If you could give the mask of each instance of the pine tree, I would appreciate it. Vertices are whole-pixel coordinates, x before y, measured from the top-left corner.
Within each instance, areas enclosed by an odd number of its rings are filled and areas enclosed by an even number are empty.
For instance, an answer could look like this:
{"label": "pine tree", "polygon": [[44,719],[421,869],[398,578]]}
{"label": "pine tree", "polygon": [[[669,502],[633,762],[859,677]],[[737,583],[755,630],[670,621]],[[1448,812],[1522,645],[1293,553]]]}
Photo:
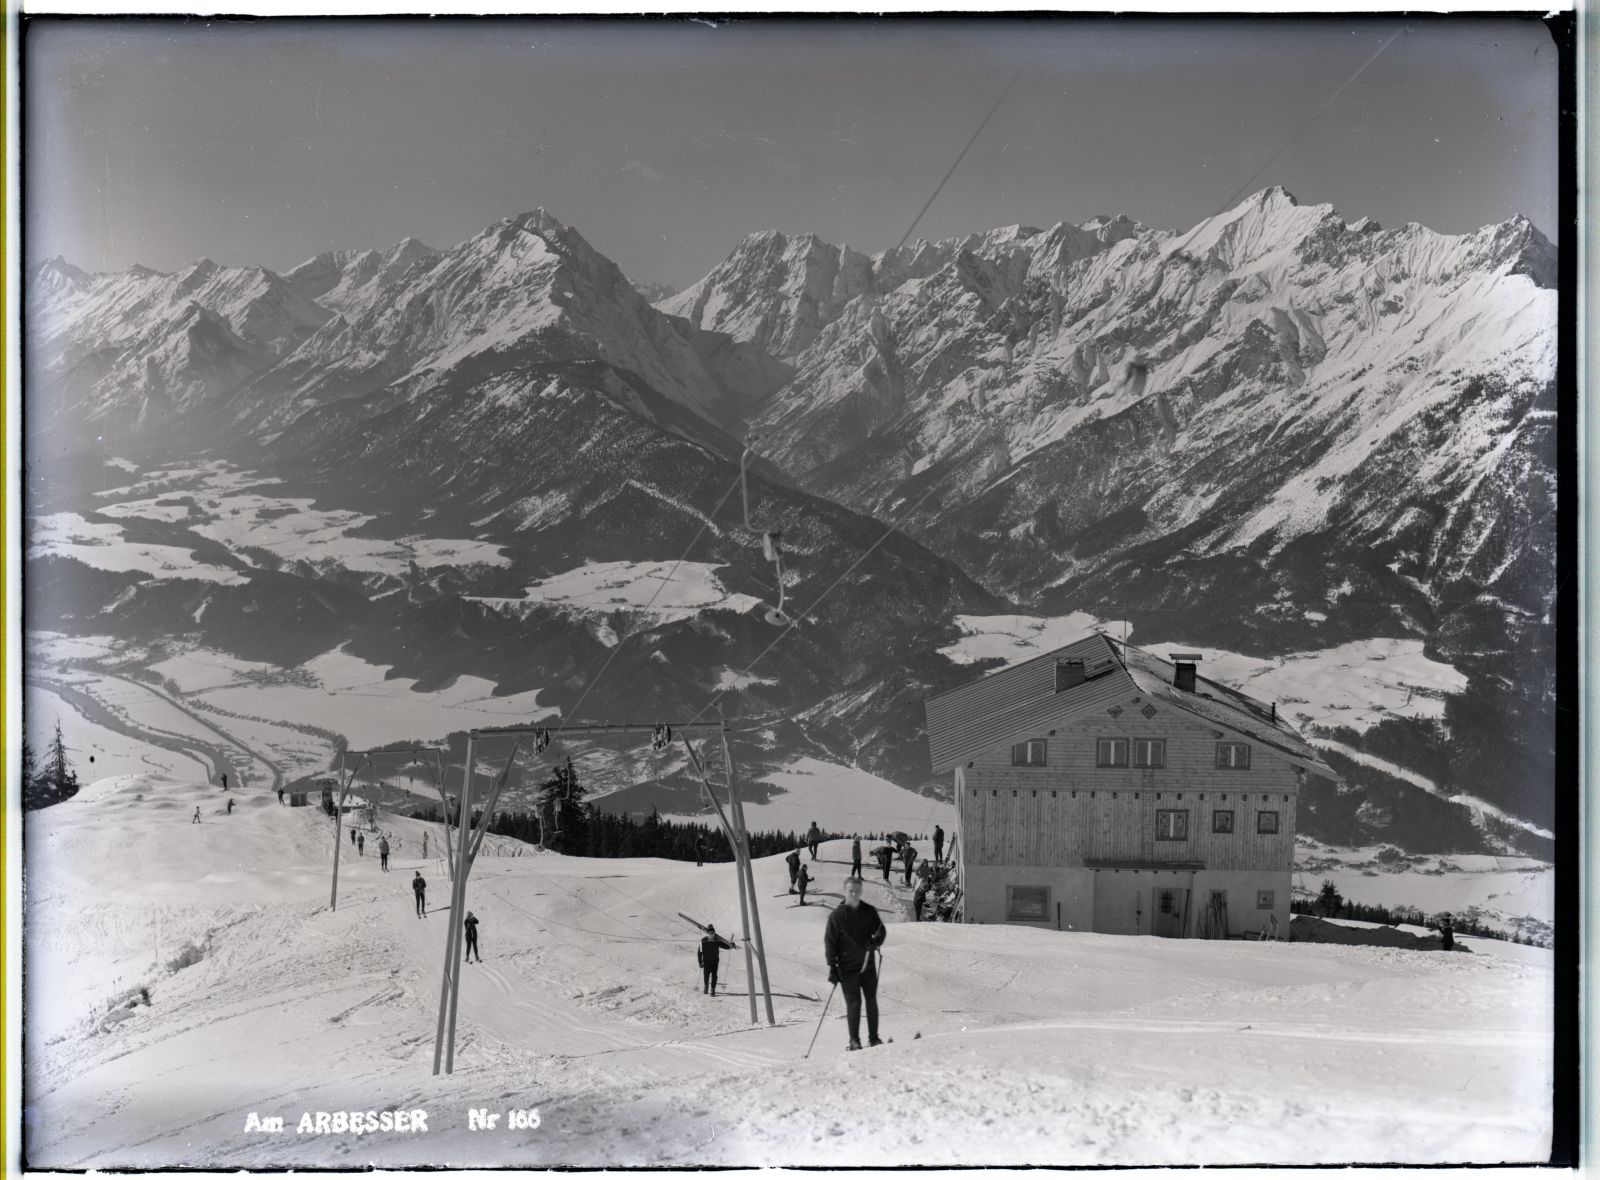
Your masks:
{"label": "pine tree", "polygon": [[[35,775],[25,778],[24,789],[24,807],[30,809],[35,809],[61,802],[74,796],[79,790],[78,777],[68,758],[59,720],[57,720],[53,736],[47,749],[44,767]],[[25,750],[25,763],[31,759],[31,752]]]}
{"label": "pine tree", "polygon": [[1318,898],[1318,907],[1324,917],[1337,917],[1344,905],[1344,900],[1332,879],[1328,879],[1323,882]]}
{"label": "pine tree", "polygon": [[37,773],[35,754],[30,744],[24,736],[22,748],[21,785],[23,798],[28,799],[32,790],[32,785]]}

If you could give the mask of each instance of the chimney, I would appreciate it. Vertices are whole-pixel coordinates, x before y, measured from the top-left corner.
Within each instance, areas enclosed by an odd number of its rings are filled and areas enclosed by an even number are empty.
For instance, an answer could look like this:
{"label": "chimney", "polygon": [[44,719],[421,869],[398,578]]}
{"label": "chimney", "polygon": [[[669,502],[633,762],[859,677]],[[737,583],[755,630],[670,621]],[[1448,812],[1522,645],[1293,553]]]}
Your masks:
{"label": "chimney", "polygon": [[1085,679],[1085,665],[1083,660],[1079,659],[1057,660],[1056,665],[1056,683],[1055,692],[1060,692],[1082,683]]}
{"label": "chimney", "polygon": [[1174,686],[1183,691],[1193,692],[1197,691],[1196,678],[1196,665],[1202,658],[1201,654],[1188,652],[1172,652],[1169,656],[1175,667]]}

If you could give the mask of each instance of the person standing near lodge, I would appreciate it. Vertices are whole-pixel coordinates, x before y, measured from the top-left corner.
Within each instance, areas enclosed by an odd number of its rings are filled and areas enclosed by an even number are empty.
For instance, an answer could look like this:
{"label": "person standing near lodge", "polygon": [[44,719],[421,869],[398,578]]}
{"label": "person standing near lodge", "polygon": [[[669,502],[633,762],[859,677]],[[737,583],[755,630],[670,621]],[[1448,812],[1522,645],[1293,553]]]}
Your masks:
{"label": "person standing near lodge", "polygon": [[426,911],[426,882],[420,871],[416,869],[412,885],[415,897],[416,913],[419,918],[425,917]]}
{"label": "person standing near lodge", "polygon": [[862,852],[860,839],[858,835],[852,841],[852,876],[858,878],[862,877]]}
{"label": "person standing near lodge", "polygon": [[910,887],[914,863],[917,857],[917,853],[913,845],[907,842],[902,850],[902,857],[904,865],[904,884]]}
{"label": "person standing near lodge", "polygon": [[935,856],[935,863],[942,863],[943,857],[943,849],[945,834],[941,826],[936,825],[934,830],[933,837]]}
{"label": "person standing near lodge", "polygon": [[859,878],[850,878],[844,884],[844,902],[832,911],[825,928],[824,947],[830,982],[844,988],[850,1050],[862,1049],[859,1037],[861,1010],[865,1003],[870,1047],[882,1044],[878,1036],[877,973],[872,956],[885,940],[887,932],[876,909],[861,900],[863,881]]}
{"label": "person standing near lodge", "polygon": [[796,892],[796,884],[800,866],[800,850],[797,846],[785,859],[788,866],[790,880],[789,893],[792,894]]}
{"label": "person standing near lodge", "polygon": [[697,953],[697,961],[702,969],[704,994],[715,996],[721,949],[733,949],[733,944],[716,933],[713,923],[705,927],[705,937],[701,940]]}
{"label": "person standing near lodge", "polygon": [[822,835],[814,819],[810,825],[806,838],[810,853],[810,859],[814,862],[817,858],[817,851]]}

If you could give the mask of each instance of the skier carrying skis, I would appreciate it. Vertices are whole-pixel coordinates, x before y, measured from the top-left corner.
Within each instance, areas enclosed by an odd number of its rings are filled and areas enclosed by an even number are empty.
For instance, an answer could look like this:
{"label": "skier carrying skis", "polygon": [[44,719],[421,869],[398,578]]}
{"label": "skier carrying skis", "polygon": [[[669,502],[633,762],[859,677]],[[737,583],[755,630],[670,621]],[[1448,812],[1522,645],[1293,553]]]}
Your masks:
{"label": "skier carrying skis", "polygon": [[386,836],[381,838],[379,843],[380,863],[381,871],[388,872],[388,859],[390,852],[390,846]]}
{"label": "skier carrying skis", "polygon": [[812,879],[805,865],[800,865],[797,881],[799,894],[799,905],[804,906],[807,904],[806,899],[806,894],[807,888]]}
{"label": "skier carrying skis", "polygon": [[860,878],[862,874],[862,852],[860,838],[856,836],[852,843],[852,869],[851,876]]}
{"label": "skier carrying skis", "polygon": [[464,961],[472,961],[472,956],[477,956],[477,961],[481,963],[481,955],[478,950],[478,921],[472,912],[468,911],[464,923],[466,938],[466,949]]}
{"label": "skier carrying skis", "polygon": [[713,924],[707,924],[705,928],[706,933],[699,945],[697,952],[697,960],[702,970],[703,978],[703,994],[715,995],[721,949],[733,949],[733,944],[718,934]]}
{"label": "skier carrying skis", "polygon": [[822,834],[815,821],[812,821],[808,830],[806,838],[809,847],[811,860],[815,861],[817,857],[817,850]]}
{"label": "skier carrying skis", "polygon": [[415,897],[417,917],[425,917],[426,911],[425,895],[426,891],[426,882],[420,871],[416,869],[412,885]]}
{"label": "skier carrying skis", "polygon": [[850,1050],[862,1049],[859,1037],[861,1009],[865,1000],[870,1047],[882,1044],[878,1036],[877,973],[872,955],[885,940],[887,932],[876,909],[861,900],[863,881],[859,878],[850,878],[844,884],[844,902],[831,912],[825,929],[824,946],[830,982],[842,986],[845,996]]}
{"label": "skier carrying skis", "polygon": [[935,856],[936,862],[942,862],[943,856],[943,849],[945,834],[941,826],[936,825],[934,830],[933,837]]}
{"label": "skier carrying skis", "polygon": [[908,886],[911,884],[913,865],[918,855],[913,845],[908,843],[903,847],[901,855],[904,865],[904,884]]}
{"label": "skier carrying skis", "polygon": [[788,867],[790,880],[789,893],[792,894],[796,892],[796,883],[800,867],[800,851],[798,847],[785,858]]}

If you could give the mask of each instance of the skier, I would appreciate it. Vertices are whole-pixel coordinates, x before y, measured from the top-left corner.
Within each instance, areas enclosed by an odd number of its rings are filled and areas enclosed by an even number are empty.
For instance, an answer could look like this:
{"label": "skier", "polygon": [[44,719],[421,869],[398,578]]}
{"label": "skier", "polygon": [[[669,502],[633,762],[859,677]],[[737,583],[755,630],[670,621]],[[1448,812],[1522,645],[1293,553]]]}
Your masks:
{"label": "skier", "polygon": [[697,867],[703,867],[705,852],[705,844],[703,836],[697,835],[695,839],[695,850]]}
{"label": "skier", "polygon": [[356,845],[357,841],[357,831],[353,826],[350,830],[350,835],[352,846]]}
{"label": "skier", "polygon": [[222,788],[225,792],[228,791],[228,776],[226,772],[221,773],[221,782]]}
{"label": "skier", "polygon": [[281,785],[277,790],[277,794],[280,806],[284,806],[285,794],[285,790]]}
{"label": "skier", "polygon": [[809,847],[811,860],[815,861],[817,857],[817,850],[822,834],[815,821],[812,821],[806,837]]}
{"label": "skier", "polygon": [[466,938],[466,949],[463,961],[472,961],[472,956],[477,955],[477,961],[481,963],[481,954],[478,949],[478,921],[472,912],[468,911],[464,923]]}
{"label": "skier", "polygon": [[890,882],[890,870],[893,854],[890,848],[885,845],[876,849],[874,854],[878,861],[885,884]]}
{"label": "skier", "polygon": [[799,903],[802,907],[807,904],[805,895],[808,885],[812,879],[805,865],[801,865],[799,871],[797,879],[800,900]]}
{"label": "skier", "polygon": [[422,918],[426,913],[426,903],[425,899],[426,889],[426,882],[422,876],[421,871],[416,870],[412,884],[415,897],[417,917]]}
{"label": "skier", "polygon": [[386,836],[381,838],[379,843],[380,863],[381,871],[388,872],[388,859],[390,851],[390,846]]}
{"label": "skier", "polygon": [[191,822],[193,824],[197,824],[201,822],[200,813],[200,807],[197,806]]}
{"label": "skier", "polygon": [[925,880],[917,886],[913,899],[914,920],[919,922],[923,920],[922,916],[926,900],[928,886]]}
{"label": "skier", "polygon": [[234,800],[232,797],[227,801],[226,814],[231,815],[233,810]]}
{"label": "skier", "polygon": [[357,842],[358,856],[364,856],[364,835],[357,833]]}
{"label": "skier", "polygon": [[856,836],[852,843],[852,867],[851,876],[860,878],[862,874],[862,852],[860,838]]}
{"label": "skier", "polygon": [[798,847],[785,858],[788,867],[790,880],[789,893],[792,894],[796,892],[796,883],[800,865],[800,851]]}
{"label": "skier", "polygon": [[942,863],[944,842],[945,834],[941,826],[936,825],[934,830],[933,837],[935,856],[935,860]]}
{"label": "skier", "polygon": [[913,865],[918,855],[913,845],[907,843],[903,848],[901,853],[904,866],[904,884],[908,886],[911,884]]}
{"label": "skier", "polygon": [[887,933],[876,908],[861,900],[863,881],[859,878],[850,878],[844,884],[844,902],[830,914],[825,930],[824,945],[830,982],[844,987],[850,1051],[862,1048],[859,1037],[861,1011],[864,998],[868,1025],[869,1047],[882,1044],[878,1036],[877,974],[872,955],[883,942]]}
{"label": "skier", "polygon": [[706,934],[700,943],[697,952],[697,960],[702,970],[703,978],[703,993],[715,996],[721,949],[733,949],[733,944],[718,935],[713,924],[708,924],[705,928]]}
{"label": "skier", "polygon": [[1442,942],[1442,949],[1446,951],[1454,950],[1454,938],[1452,918],[1450,914],[1446,913],[1440,918],[1440,931]]}

